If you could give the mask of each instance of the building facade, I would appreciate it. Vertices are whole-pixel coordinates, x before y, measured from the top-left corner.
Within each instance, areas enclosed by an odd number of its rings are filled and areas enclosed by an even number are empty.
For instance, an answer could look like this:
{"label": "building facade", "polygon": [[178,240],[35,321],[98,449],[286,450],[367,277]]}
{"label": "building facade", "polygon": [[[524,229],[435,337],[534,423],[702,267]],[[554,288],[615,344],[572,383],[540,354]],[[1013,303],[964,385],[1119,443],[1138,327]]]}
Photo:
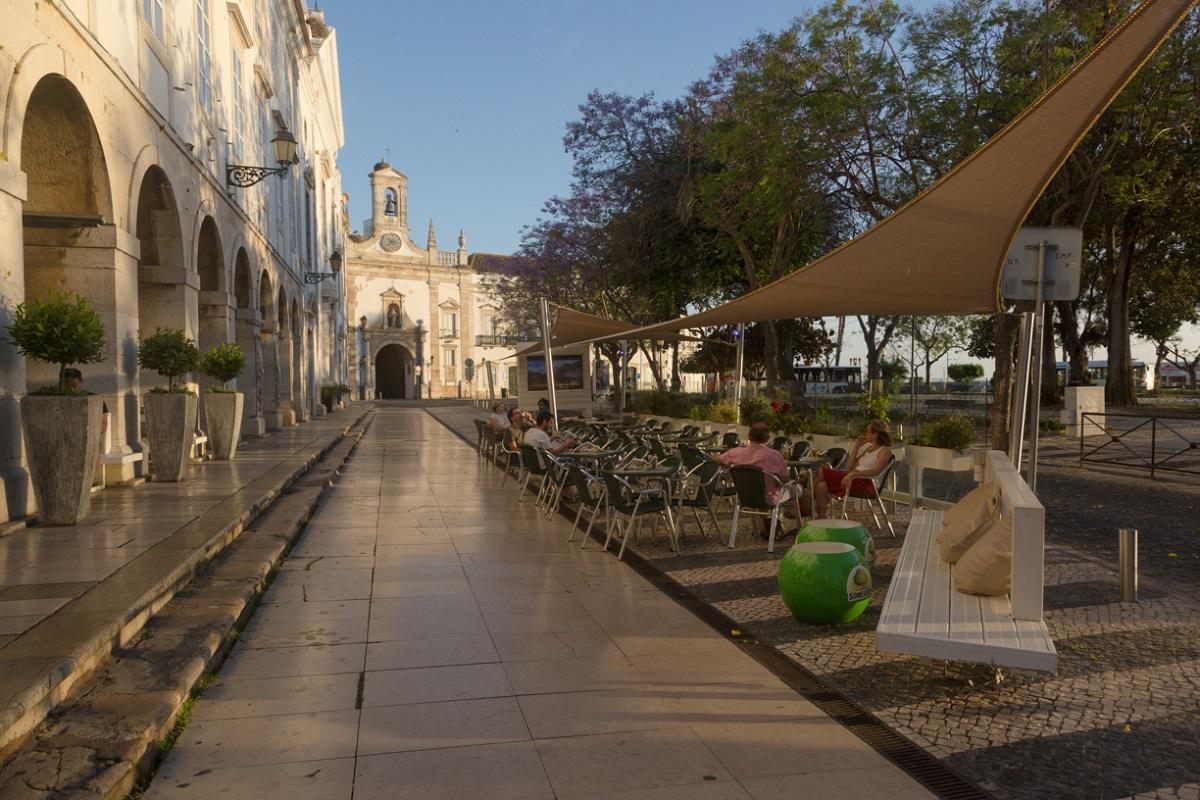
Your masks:
{"label": "building facade", "polygon": [[[236,340],[248,357],[236,387],[246,395],[244,434],[253,435],[305,421],[323,410],[318,400],[321,383],[346,383],[346,300],[341,277],[328,275],[345,247],[346,222],[337,158],[343,139],[336,36],[320,11],[309,10],[302,0],[8,0],[0,30],[0,241],[6,260],[0,272],[0,296],[7,307],[60,290],[87,296],[105,321],[105,360],[82,367],[85,387],[104,399],[108,414],[103,461],[106,481],[128,481],[142,474],[141,392],[166,381],[136,366],[138,339],[159,327],[183,329],[201,349]],[[28,390],[54,381],[54,367],[25,360],[0,336],[0,523],[34,511],[25,468],[18,401]],[[297,142],[295,157],[282,174],[242,188],[235,165],[276,167],[284,130]]]}
{"label": "building facade", "polygon": [[433,221],[429,221],[424,248],[413,240],[408,222],[408,178],[383,160],[371,171],[371,217],[363,223],[362,233],[351,236],[346,248],[346,287],[350,317],[357,327],[351,337],[351,384],[354,396],[361,399],[467,398],[488,396],[487,373],[490,365],[496,396],[503,394],[516,340],[508,334],[494,286],[506,257],[467,253],[465,233],[460,229],[454,249],[439,250]]}

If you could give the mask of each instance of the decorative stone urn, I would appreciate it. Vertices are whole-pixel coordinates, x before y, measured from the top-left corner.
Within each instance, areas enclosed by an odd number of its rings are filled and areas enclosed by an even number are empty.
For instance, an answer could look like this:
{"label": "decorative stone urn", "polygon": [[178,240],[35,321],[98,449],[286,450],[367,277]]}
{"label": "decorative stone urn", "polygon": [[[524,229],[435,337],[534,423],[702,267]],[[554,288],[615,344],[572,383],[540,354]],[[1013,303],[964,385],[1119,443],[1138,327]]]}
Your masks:
{"label": "decorative stone urn", "polygon": [[244,394],[239,392],[208,392],[203,396],[210,450],[215,460],[230,460],[235,457],[238,444],[244,405]]}
{"label": "decorative stone urn", "polygon": [[146,431],[149,448],[151,478],[156,481],[180,481],[184,475],[192,446],[197,415],[198,399],[194,394],[149,392],[144,396]]}
{"label": "decorative stone urn", "polygon": [[52,526],[76,525],[87,515],[90,505],[90,492],[100,448],[100,422],[104,400],[98,396],[29,395],[20,400],[23,432],[34,493],[41,523]]}

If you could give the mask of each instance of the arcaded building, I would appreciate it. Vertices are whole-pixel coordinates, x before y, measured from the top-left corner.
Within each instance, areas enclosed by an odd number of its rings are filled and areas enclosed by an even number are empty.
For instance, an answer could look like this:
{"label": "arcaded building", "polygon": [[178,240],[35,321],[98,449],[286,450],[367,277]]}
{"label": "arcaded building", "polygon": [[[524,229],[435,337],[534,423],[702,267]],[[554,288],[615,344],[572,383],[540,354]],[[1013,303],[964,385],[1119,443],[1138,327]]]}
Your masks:
{"label": "arcaded building", "polygon": [[[104,320],[107,350],[103,362],[83,366],[85,388],[103,397],[109,417],[102,459],[106,481],[127,481],[142,474],[141,395],[162,377],[138,369],[137,340],[158,327],[183,328],[202,349],[235,340],[247,354],[247,366],[236,385],[246,396],[244,434],[253,435],[302,422],[321,412],[319,386],[347,382],[345,296],[341,277],[330,275],[345,249],[346,225],[337,157],[343,141],[336,35],[320,11],[309,10],[303,0],[6,0],[0,32],[0,242],[5,258],[0,274],[0,296],[7,307],[56,289],[87,295]],[[54,380],[54,366],[28,362],[0,335],[0,523],[34,511],[25,469],[18,400],[29,390]]]}

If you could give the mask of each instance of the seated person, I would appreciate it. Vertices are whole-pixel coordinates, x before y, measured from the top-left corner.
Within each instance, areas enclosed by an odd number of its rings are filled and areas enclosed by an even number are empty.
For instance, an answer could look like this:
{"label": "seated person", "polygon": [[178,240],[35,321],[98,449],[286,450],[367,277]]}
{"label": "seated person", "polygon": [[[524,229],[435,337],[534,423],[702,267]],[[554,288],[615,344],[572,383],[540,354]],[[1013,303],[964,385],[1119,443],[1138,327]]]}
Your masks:
{"label": "seated person", "polygon": [[509,410],[507,417],[508,423],[503,430],[502,448],[508,453],[520,453],[519,445],[523,431],[523,424],[526,414],[515,406]]}
{"label": "seated person", "polygon": [[[852,446],[846,471],[825,466],[817,476],[813,490],[818,516],[827,517],[830,509],[830,485],[848,492],[854,481],[878,475],[889,463],[892,440],[889,426],[883,420],[875,419],[869,422],[863,435],[857,438]],[[859,487],[866,488],[861,482]]]}
{"label": "seated person", "polygon": [[488,419],[488,423],[494,431],[500,432],[509,427],[510,423],[509,417],[505,412],[504,404],[500,402],[496,402],[493,406],[493,413]]}
{"label": "seated person", "polygon": [[552,428],[553,416],[549,411],[540,411],[536,418],[535,427],[526,432],[522,442],[555,455],[560,454],[568,450],[573,446],[573,442],[565,439],[557,440],[552,440],[549,433]]}
{"label": "seated person", "polygon": [[[784,485],[790,481],[790,474],[788,464],[779,452],[769,447],[770,431],[765,423],[756,423],[749,428],[749,445],[742,447],[736,447],[715,456],[714,460],[726,466],[746,466],[760,469],[768,476],[766,482],[767,500],[773,503],[786,502],[791,497],[781,495]],[[795,518],[794,509],[789,505],[782,510],[787,518]],[[762,534],[766,536],[765,519],[759,519]]]}

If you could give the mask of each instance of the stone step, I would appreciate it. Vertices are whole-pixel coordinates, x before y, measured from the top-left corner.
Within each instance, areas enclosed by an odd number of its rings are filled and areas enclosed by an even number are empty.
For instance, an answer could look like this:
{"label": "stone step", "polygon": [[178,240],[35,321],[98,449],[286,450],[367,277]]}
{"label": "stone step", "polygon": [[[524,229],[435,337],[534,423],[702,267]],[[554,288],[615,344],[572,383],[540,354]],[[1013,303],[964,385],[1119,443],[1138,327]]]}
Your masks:
{"label": "stone step", "polygon": [[363,419],[232,544],[194,576],[192,582],[173,597],[125,650],[61,704],[10,754],[0,771],[0,800],[35,800],[58,797],[122,800],[147,781],[163,752],[160,743],[168,736],[188,698],[205,684],[205,676],[214,673],[255,609],[274,572],[301,533],[323,495],[354,450],[371,420]]}
{"label": "stone step", "polygon": [[47,714],[66,698],[79,682],[106,664],[142,630],[149,620],[195,577],[197,571],[233,542],[321,458],[338,446],[356,427],[360,429],[371,408],[355,407],[333,434],[310,443],[232,495],[229,501],[193,520],[5,647],[0,665],[0,754],[6,753],[40,724]]}

